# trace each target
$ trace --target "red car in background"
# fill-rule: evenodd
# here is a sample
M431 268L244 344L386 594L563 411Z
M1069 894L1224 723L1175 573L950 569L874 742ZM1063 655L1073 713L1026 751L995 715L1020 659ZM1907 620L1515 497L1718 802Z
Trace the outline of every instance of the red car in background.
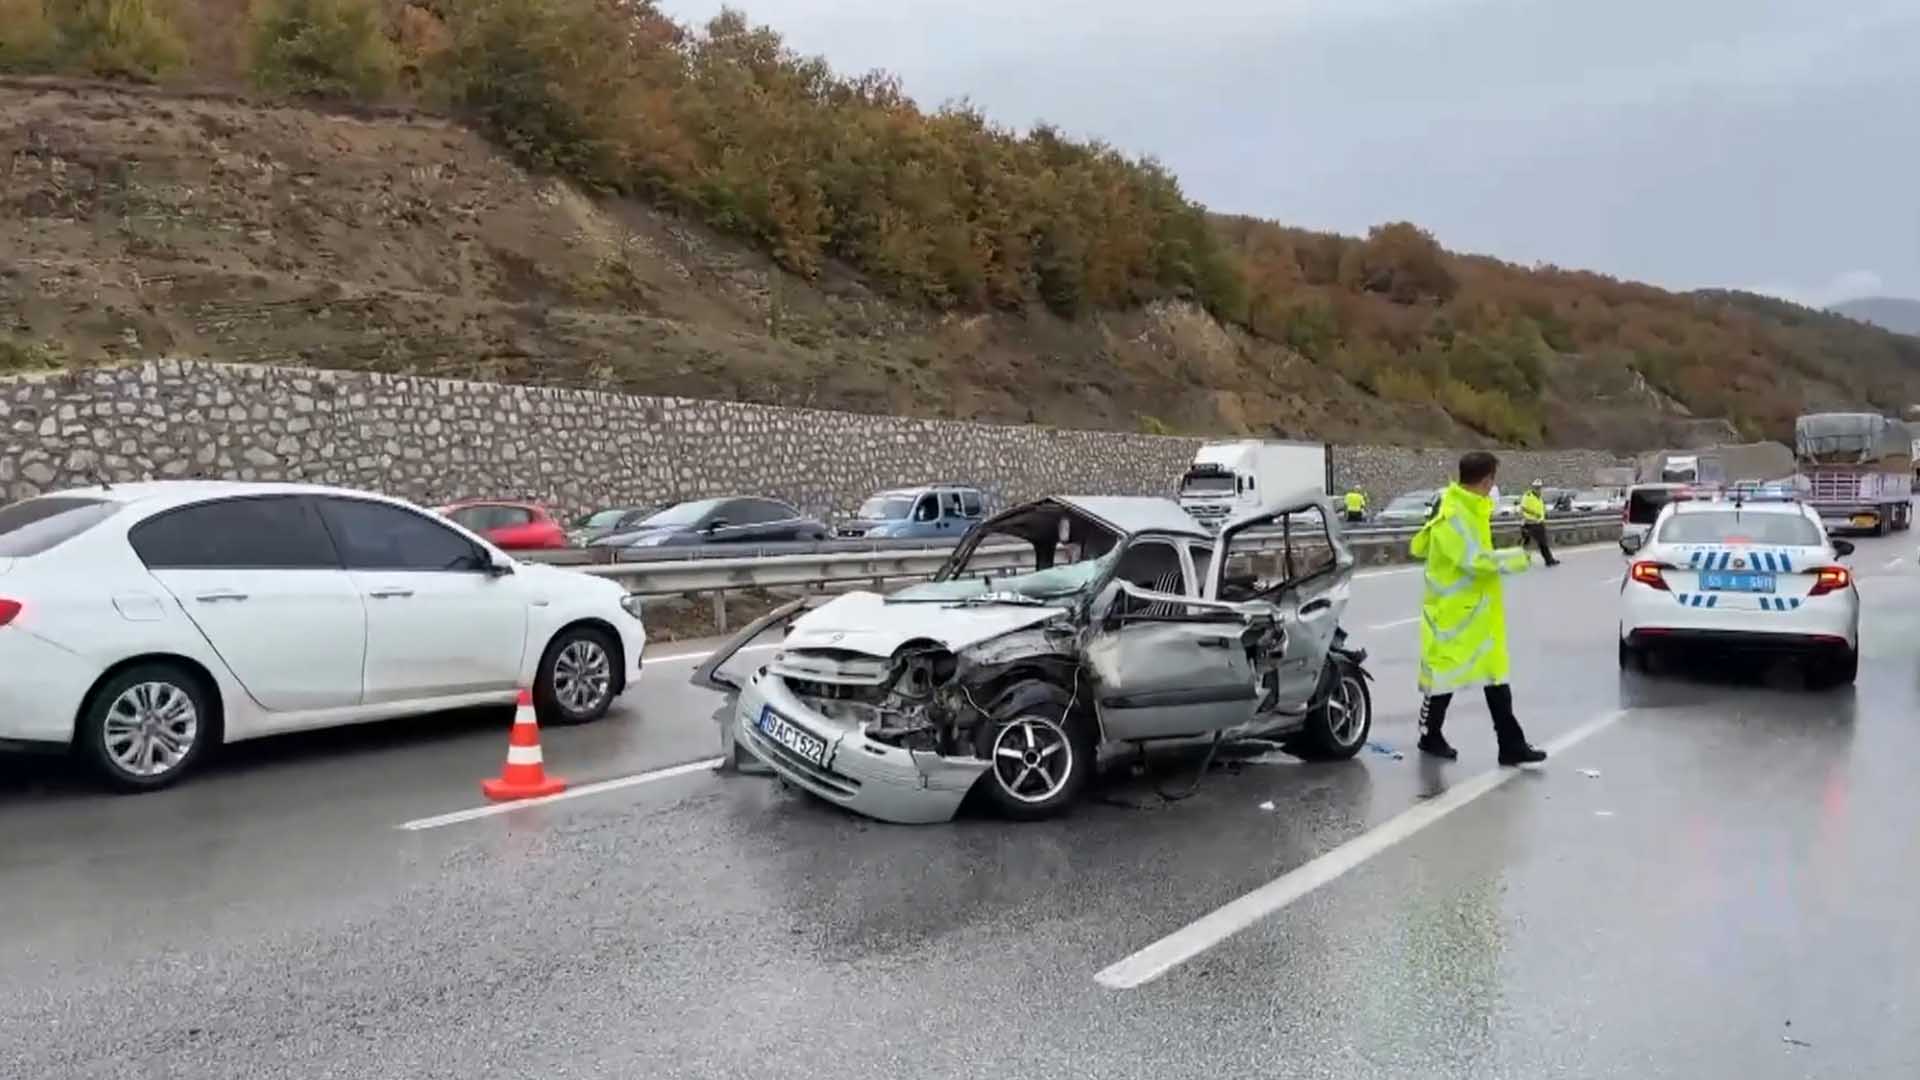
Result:
M543 506L534 503L497 500L468 500L440 507L438 511L444 517L484 537L499 548L510 551L560 549L568 546L564 527Z

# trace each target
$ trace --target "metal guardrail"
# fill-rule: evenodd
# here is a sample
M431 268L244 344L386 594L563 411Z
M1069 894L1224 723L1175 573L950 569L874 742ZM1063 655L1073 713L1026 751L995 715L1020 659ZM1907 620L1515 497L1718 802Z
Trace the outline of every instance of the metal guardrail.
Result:
M713 561L730 562L739 560L812 555L926 553L950 553L963 537L908 539L852 539L802 542L691 544L620 548L590 547L516 553L522 561L578 567ZM1377 539L1410 538L1419 526L1340 525L1349 543ZM1551 526L1594 523L1617 519L1617 514L1559 515L1548 518ZM1518 528L1518 519L1496 520L1495 529Z
M533 561L571 565L585 573L621 580L634 593L649 596L713 593L716 616L723 630L725 616L721 593L754 588L827 588L855 583L870 583L877 591L890 581L926 579L948 560L955 545L920 541L831 541L822 543L639 549L617 562L583 563L554 558L572 553L544 553ZM1417 526L1344 528L1343 535L1363 565L1394 561L1395 549L1414 536ZM985 571L1026 569L1033 565L1031 547L1022 543L983 547L974 554L973 568ZM1617 514L1555 517L1547 523L1559 538L1618 526ZM1251 555L1272 554L1282 547L1282 534L1276 529L1247 534L1254 543ZM1496 533L1517 533L1518 522L1496 522Z

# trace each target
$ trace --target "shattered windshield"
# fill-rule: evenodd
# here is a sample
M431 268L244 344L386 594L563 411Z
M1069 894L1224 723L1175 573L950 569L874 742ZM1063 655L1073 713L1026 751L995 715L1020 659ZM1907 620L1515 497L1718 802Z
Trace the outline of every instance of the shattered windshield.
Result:
M1078 595L1108 572L1119 557L1120 549L1116 547L1103 555L1045 569L1004 576L989 571L980 576L963 577L911 586L890 596L889 601L912 602L967 600L1014 603L1063 601Z

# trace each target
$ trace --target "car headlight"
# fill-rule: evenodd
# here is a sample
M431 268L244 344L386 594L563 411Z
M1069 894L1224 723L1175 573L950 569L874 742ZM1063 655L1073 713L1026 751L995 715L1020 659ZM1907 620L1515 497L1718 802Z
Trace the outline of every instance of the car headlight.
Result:
M637 620L643 618L643 611L644 599L640 594L629 593L622 596L619 604L627 614Z

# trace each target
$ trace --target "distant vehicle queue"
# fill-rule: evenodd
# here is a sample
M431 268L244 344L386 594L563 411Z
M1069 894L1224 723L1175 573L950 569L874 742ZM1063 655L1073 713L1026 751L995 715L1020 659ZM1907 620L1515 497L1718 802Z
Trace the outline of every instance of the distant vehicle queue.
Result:
M441 506L439 514L484 536L502 550L529 551L574 548L617 549L748 543L816 542L826 540L950 540L956 542L997 508L980 486L957 482L935 482L878 491L862 502L852 515L827 521L778 498L745 494L661 504L605 506L580 515L564 527L547 507L530 500L475 498ZM1330 457L1325 444L1274 440L1240 440L1202 445L1177 484L1177 501L1201 526L1212 529L1239 512L1261 505L1267 492L1319 490L1331 497L1348 524L1413 527L1427 521L1438 504L1440 488L1425 488L1398 494L1376 513L1371 494L1358 486L1335 492ZM1546 515L1613 513L1625 506L1625 490L1547 487L1534 481ZM1519 523L1524 518L1523 496L1495 494L1494 520Z

